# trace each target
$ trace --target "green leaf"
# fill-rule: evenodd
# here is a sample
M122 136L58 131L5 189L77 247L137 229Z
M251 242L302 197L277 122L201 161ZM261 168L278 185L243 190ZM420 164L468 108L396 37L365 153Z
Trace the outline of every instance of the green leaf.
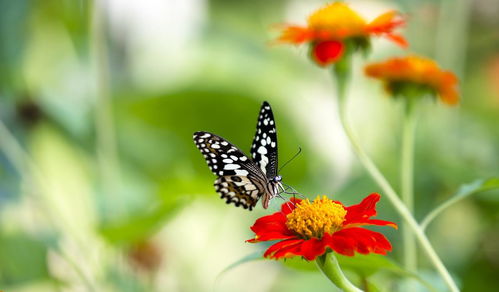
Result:
M340 265L344 269L351 270L363 277L367 277L379 271L379 270L398 271L402 269L387 258L387 257L375 254L365 255L358 254L352 257L337 254L337 258Z
M434 209L422 220L421 224L421 228L425 229L432 220L446 209L454 204L471 195L486 191L495 189L499 189L499 178L495 177L491 178L485 179L480 179L468 184L462 185L458 190L455 195Z
M179 209L179 206L185 204L185 200L180 199L176 202L165 202L150 212L145 213L141 213L119 221L103 223L99 229L100 234L110 243L118 245L125 245L134 243L150 236L159 229L167 219L173 217Z
M352 257L335 254L342 269L343 269L352 271L356 273L362 278L367 278L377 272L381 271L385 271L393 273L399 276L404 277L415 279L431 291L436 291L433 287L419 276L402 268L385 256L374 254L364 255L358 254Z
M238 266L248 262L259 260L263 260L264 259L262 255L263 251L260 250L253 253L247 255L226 267L225 269L221 271L217 277L217 279L227 272L237 267Z
M491 178L487 179L480 179L468 184L462 185L458 191L455 195L457 197L465 197L475 193L486 191L499 188L499 178Z
M0 288L5 288L5 286L25 284L26 283L46 279L50 279L47 266L47 250L43 243L24 234L0 234L0 283L3 285Z
M317 268L316 264L312 261L308 261L300 257L293 257L291 258L285 259L282 261L284 266L285 266L289 268L301 271L317 271Z
M381 290L373 283L371 281L365 280L365 286L368 286L363 290L367 291L372 292L380 292Z

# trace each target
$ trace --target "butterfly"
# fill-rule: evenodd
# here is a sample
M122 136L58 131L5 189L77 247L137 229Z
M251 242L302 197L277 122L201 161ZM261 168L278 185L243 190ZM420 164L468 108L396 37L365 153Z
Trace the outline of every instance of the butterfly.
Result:
M193 138L197 147L203 155L211 171L219 177L214 182L215 189L228 204L233 203L238 207L240 206L251 211L262 197L262 208L268 208L270 200L279 195L284 189L281 182L282 177L277 174L278 158L276 125L271 107L267 102L263 102L259 114L256 131L251 148L251 158L245 155L241 150L225 139L212 133L200 131L194 133Z

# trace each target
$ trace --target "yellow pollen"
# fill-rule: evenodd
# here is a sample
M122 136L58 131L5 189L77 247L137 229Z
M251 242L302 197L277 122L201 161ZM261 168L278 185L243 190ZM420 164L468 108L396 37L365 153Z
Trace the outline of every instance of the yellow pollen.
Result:
M351 34L363 32L366 25L365 20L361 16L351 9L345 4L341 2L334 2L318 10L308 17L308 26L315 29L328 29L337 31L338 33L343 32Z
M343 223L347 212L341 204L336 203L324 196L323 196L322 200L319 195L312 203L308 199L301 201L291 213L287 215L286 227L304 238L321 238L326 233L331 234L341 229Z

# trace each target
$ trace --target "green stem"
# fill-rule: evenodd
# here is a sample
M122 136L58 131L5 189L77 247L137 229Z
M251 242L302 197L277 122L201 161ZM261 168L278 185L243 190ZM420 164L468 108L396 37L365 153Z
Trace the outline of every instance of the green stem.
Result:
M427 227L432 220L438 215L446 209L456 203L477 192L478 191L472 191L460 196L455 196L445 202L434 209L421 221L420 226L424 231Z
M350 142L355 153L365 168L373 179L383 191L385 196L387 197L395 209L408 226L414 233L422 249L443 279L450 290L454 292L460 291L449 273L436 253L428 239L416 221L411 213L402 201L389 183L360 145L354 135L346 118L346 88L349 76L347 71L339 72L335 70L337 78L337 84L339 108L339 117L346 135Z
M339 288L346 292L360 292L362 291L350 282L343 273L336 258L333 253L334 252L330 252L317 258L316 261L317 266L330 281Z
M499 178L491 178L484 180L478 180L468 185L462 186L460 190L449 199L434 209L421 221L420 226L424 231L427 227L438 215L451 206L464 199L470 196L475 194L492 190L499 188ZM468 189L467 191L463 191L464 188Z
M99 167L100 181L104 193L113 205L113 211L119 213L121 209L120 199L116 197L120 183L120 171L117 146L112 111L110 80L110 74L107 47L107 40L105 34L105 21L104 16L103 1L95 0L92 3L92 10L90 22L91 40L91 45L90 49L96 93L95 120L97 158Z
M406 100L405 107L405 112L403 125L402 142L401 173L401 197L407 208L410 213L414 215L414 185L413 181L414 173L414 145L416 124L415 105L413 98ZM409 228L408 224L405 221L402 227L403 242L404 246L403 255L403 261L405 269L411 272L417 273L417 248L413 232ZM414 291L415 289L414 285L409 285L406 290Z

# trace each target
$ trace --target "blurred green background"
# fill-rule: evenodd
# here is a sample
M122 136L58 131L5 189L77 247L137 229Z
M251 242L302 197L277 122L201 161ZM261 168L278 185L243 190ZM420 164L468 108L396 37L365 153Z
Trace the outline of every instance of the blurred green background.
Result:
M265 99L272 104L278 127L280 162L286 161L301 147L303 153L282 171L283 180L310 198L324 193L347 204L355 204L370 193L380 191L356 160L338 122L334 85L327 70L315 67L307 58L306 47L271 46L273 24L285 22L303 23L307 15L326 2L322 1L134 0L0 0L0 290L11 292L28 291L312 291L330 291L335 288L318 272L295 262L252 261L220 273L231 264L264 247L243 242L253 236L249 228L256 218L269 213L259 206L252 212L226 205L213 190L213 177L191 139L193 131L203 130L217 133L246 151L250 148L260 103ZM411 45L409 51L435 58L443 68L455 71L461 81L462 103L457 107L448 107L427 100L421 108L416 157L416 217L421 220L430 210L456 192L460 185L499 173L499 2L495 0L472 0L406 1L351 1L353 7L369 20L389 9L397 9L409 15L405 33ZM429 226L429 238L464 291L494 291L499 285L499 192L487 192L467 199L447 210ZM374 40L371 56L355 59L356 70L350 93L350 118L360 140L396 188L399 184L401 104L386 97L380 84L363 76L364 63L407 53L385 40ZM405 278L391 271L382 271L368 277L382 291L395 291ZM401 231L381 229L395 247L388 257L399 263L401 258ZM420 270L424 279L443 290L441 280L421 253ZM386 198L378 204L380 218L401 223ZM277 210L281 201L275 199L269 211Z

